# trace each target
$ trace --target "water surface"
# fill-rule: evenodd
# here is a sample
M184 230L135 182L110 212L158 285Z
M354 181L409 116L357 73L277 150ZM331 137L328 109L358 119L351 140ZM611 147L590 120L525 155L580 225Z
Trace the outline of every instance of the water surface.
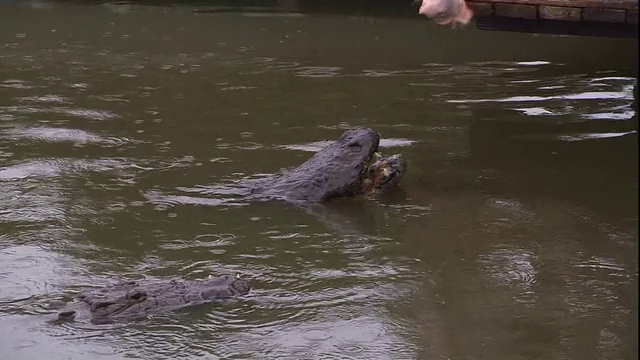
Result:
M0 347L10 359L111 359L236 358L329 359L631 359L637 357L637 122L631 104L637 64L637 41L568 37L447 29L417 17L305 11L298 8L236 7L222 11L194 11L194 6L79 5L47 2L17 3L0 3L0 282ZM298 165L349 127L370 126L381 134L382 153L402 153L411 162L401 190L381 199L337 201L309 212L281 202L251 202L232 184L240 179L276 173ZM53 326L44 322L55 315L48 304L71 297L85 287L104 286L126 279L199 278L233 272L253 280L254 291L243 299L157 316L133 323L97 326L82 322Z

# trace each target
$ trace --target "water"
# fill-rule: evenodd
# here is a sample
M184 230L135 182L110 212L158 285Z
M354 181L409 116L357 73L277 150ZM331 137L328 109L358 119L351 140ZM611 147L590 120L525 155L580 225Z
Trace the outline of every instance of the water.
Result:
M637 59L637 41L553 36L447 29L398 10L363 12L283 7L234 7L152 6L5 2L0 5L0 283L0 348L5 359L94 359L253 358L312 359L637 359L638 258L637 122L631 106ZM378 200L353 199L331 203L312 211L277 202L251 202L232 183L300 165L327 142L354 126L369 126L381 133L383 154L402 153L411 164L400 191ZM235 272L253 280L254 290L243 299L166 314L131 323L99 326L80 322L55 326L45 323L56 314L49 305L87 287L104 286L126 279L198 278Z

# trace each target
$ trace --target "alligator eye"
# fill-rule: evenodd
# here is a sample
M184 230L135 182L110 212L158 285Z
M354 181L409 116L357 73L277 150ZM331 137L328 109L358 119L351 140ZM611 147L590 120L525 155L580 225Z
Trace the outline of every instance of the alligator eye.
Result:
M140 300L144 298L145 294L142 292L137 291L132 294L131 294L130 298L134 300Z

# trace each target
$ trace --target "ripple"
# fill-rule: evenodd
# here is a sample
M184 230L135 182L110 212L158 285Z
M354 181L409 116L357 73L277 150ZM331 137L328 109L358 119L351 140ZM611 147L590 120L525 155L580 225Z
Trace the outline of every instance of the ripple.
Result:
M303 358L336 358L345 359L356 355L360 358L385 358L392 353L398 356L406 356L415 355L413 346L394 331L395 324L383 321L379 318L365 315L345 314L345 318L340 319L329 316L305 323L292 324L278 326L268 333L262 335L257 345L262 346L269 344L274 347L270 355L275 358L296 359ZM337 349L341 355L335 354ZM400 353L397 349L403 349Z
M300 67L292 69L295 75L300 77L313 78L322 78L339 76L342 69L341 67L336 67L328 66L324 67L320 66L308 66L304 67Z
M497 245L496 249L485 255L481 255L476 262L481 266L481 270L491 277L499 286L513 287L517 287L521 288L520 296L529 297L533 294L529 292L536 281L537 275L536 267L534 264L535 259L534 255L521 248L516 248L504 245Z
M130 100L126 99L125 95L119 94L108 94L106 95L94 95L90 97L92 97L99 100L107 102L130 102ZM150 88L154 90L156 89L154 88Z
M118 352L124 357L143 358L159 358L172 359L184 357L188 358L199 357L203 357L212 354L204 350L194 342L192 337L202 335L193 329L187 326L183 326L168 318L156 317L166 323L161 325L145 326L131 326L119 328L118 331L114 331L114 335L110 336L112 342L116 343L123 343L123 339L127 339L130 344Z
M213 206L244 206L249 205L236 198L209 198L181 195L168 195L155 191L149 191L142 194L153 206L157 211L163 211L169 208L180 205L190 205Z
M576 258L571 259L570 266L580 271L572 276L564 276L563 293L565 301L570 311L578 315L591 318L596 317L604 312L611 313L624 313L626 318L628 312L620 302L621 294L628 292L636 293L633 288L637 283L637 271L626 267L618 260L601 255L595 255L582 259L579 253Z
M275 61L275 58L274 61L267 63L269 64L264 67L267 69L293 69L300 68L301 64L301 63L293 61Z
M530 102L556 100L600 100L623 99L631 99L630 95L624 93L608 91L603 91L599 92L585 92L572 94L553 96L513 96L504 98L486 99L451 100L446 101L450 103L466 103L503 102Z
M22 114L45 113L53 113L73 116L93 120L106 120L120 117L114 112L91 109L60 107L52 107L48 108L28 106L5 106L0 108L5 112L10 112Z
M55 327L44 324L42 317L28 317L17 315L2 316L2 322L7 321L11 326L9 331L5 331L3 335L3 345L8 345L2 349L11 352L12 358L21 359L39 359L45 354L51 357L76 358L99 357L107 355L114 355L119 351L112 348L111 344L102 344L98 342L106 337L94 337L97 341L87 336L83 338L77 335L77 331L70 331L62 327Z
M609 259L601 257L593 257L586 260L580 262L574 265L575 267L580 268L588 268L596 270L600 270L608 272L612 271L617 272L626 272L627 270L625 266L617 261L613 259Z
M425 74L427 73L426 69L422 69L400 70L396 70L374 69L369 69L363 70L361 76L370 77L382 77L393 76L414 75Z
M400 138L382 138L384 139L380 139L380 147L384 148L397 147L403 147L410 146L416 143L418 141L408 139Z
M63 128L41 127L35 127L31 128L15 128L5 131L5 133L9 139L17 140L20 139L26 139L53 142L72 142L77 145L90 144L104 144L114 146L120 145L126 142L130 142L130 139L122 139L114 137L105 138L83 130Z
M227 196L231 195L236 196L246 196L250 194L250 190L246 187L235 184L225 184L223 185L210 185L206 186L202 185L198 185L193 187L177 187L176 190L177 190L189 193L193 193L201 195L216 195Z
M25 97L20 97L16 100L23 101L33 102L40 103L70 103L72 99L58 95L51 94L38 96L37 95Z
M102 205L98 207L87 198L70 196L68 192L68 183L83 179L83 183L90 187L97 186L85 180L87 172L110 172L115 175L130 176L124 173L120 161L109 159L104 159L91 161L71 159L44 159L36 161L31 161L0 168L0 220L17 227L29 225L51 226L56 225L50 229L64 232L75 227L73 223L75 219L95 216L99 209L103 212ZM102 192L107 188L106 184L101 184L96 187ZM126 186L126 183L118 180L115 184L119 187ZM107 217L97 217L94 222L106 221ZM45 228L38 230L46 232ZM104 206L109 207L109 202Z
M513 109L521 112L525 115L530 116L542 116L555 115L559 115L552 111L544 108L542 107L530 107L526 108L519 108Z
M304 144L281 145L280 144L279 148L290 150L300 151L317 152L330 145L333 141L320 141Z
M376 350L388 355L388 347L402 349L403 353L408 354L414 351L396 331L400 329L398 325L381 314L336 313L330 309L314 314L309 311L289 311L285 314L290 317L302 313L307 313L296 321L274 321L273 316L258 309L249 301L195 308L176 317L157 317L142 324L118 328L117 336L110 335L109 343L120 343L129 355L138 357L153 354L162 358L174 358L183 348L191 354L218 356L225 358L242 357L258 354L282 358L295 353L334 354L336 349L355 355L365 353L371 358L376 358ZM248 319L253 321L258 320L265 326L255 326L246 324ZM175 341L180 341L181 347L175 347ZM202 310L208 314L202 318Z
M570 141L568 142L578 141L598 139L612 138L625 136L627 135L636 133L636 131L630 131L626 132L621 132L599 133L588 133L572 134L560 135L556 138L563 141Z
M302 144L279 145L275 147L289 150L302 151L313 152L317 152L332 144L334 142L330 140L320 141ZM379 146L382 148L403 147L410 146L417 141L401 138L385 138L380 140Z
M189 240L183 240L177 239L164 242L161 247L168 250L176 250L192 248L205 249L218 248L222 248L236 244L236 237L232 234L201 234ZM215 252L218 253L223 253L224 249L222 252Z
M0 311L8 311L12 312L25 311L29 313L42 313L42 308L38 302L41 296L57 290L62 284L60 278L65 282L74 282L81 274L78 267L82 262L63 255L58 254L40 246L28 245L9 245L0 250L0 261L3 265L0 271L0 277L3 285L0 289Z
M536 66L547 65L551 64L550 62L546 61L521 61L523 62L518 62L515 64L526 66Z
M257 65L270 64L278 60L272 57L252 57L250 58L243 58L232 60L227 60L222 62L223 65L231 66L252 65Z
M332 334L325 330L320 328L316 329L310 328L312 329L306 329L302 331L301 335L305 340L318 341L322 341L331 339L333 337Z
M1 82L0 81L0 86L1 88L22 89L33 89L34 87L35 86L29 85L27 85L27 82L21 80L13 79L8 79Z
M101 172L115 170L120 170L125 168L123 160L106 158L93 160L87 160L64 158L57 158L53 159L44 159L28 161L5 167L0 167L0 180L8 180L23 179L28 177L41 178L57 177L67 173L80 173L89 171L96 172Z
M525 208L523 204L519 201L515 199L497 198L489 198L486 202L488 206L498 209L504 210L511 214L517 219L533 219L535 214Z
M44 160L45 161L31 161L11 166L0 168L0 180L22 179L29 177L52 177L59 176L61 171L58 165L59 161L53 160L48 161Z
M374 78L393 77L410 77L425 76L429 78L429 82L423 83L412 82L408 85L419 86L449 86L443 78L443 83L435 83L437 76L443 76L461 78L471 78L492 77L503 73L524 72L530 72L536 70L533 68L550 63L536 61L528 62L490 62L458 64L427 63L418 68L412 69L392 69L386 68L366 69L349 72L343 67L337 66L330 66L312 65L270 57L258 57L254 58L233 60L224 62L225 65L249 67L254 68L247 73L256 74L263 73L273 70L278 70L290 72L295 76L309 78L362 77Z
M577 77L573 80L569 77L547 79L539 79L537 90L544 94L539 95L531 94L501 97L477 99L469 99L469 94L464 94L465 99L444 99L449 103L459 104L488 103L526 103L549 102L554 105L560 101L560 105L569 101L623 100L633 100L633 88L634 78L615 77L605 78L596 78L592 79ZM524 112L528 115L548 115L565 115L575 113L575 109L559 106L555 110L547 107L524 107L515 110ZM584 90L579 92L565 93L561 91L567 89L566 84L569 79L574 83L572 89ZM617 112L629 112L627 107L621 107L617 104ZM523 91L532 92L524 83ZM603 87L613 90L609 91L601 91Z
M409 204L402 205L400 204L389 204L388 208L400 214L404 218L408 218L412 217L419 218L423 218L433 213L433 206L429 205Z
M236 151L237 150L255 150L260 149L264 146L263 145L259 143L246 141L248 142L232 143L218 143L216 146L217 149Z
M281 12L283 13L271 12L243 12L242 14L243 16L252 17L279 17L277 18L283 17L288 18L292 17L296 18L299 17L303 17L306 15L299 13L289 13Z
M581 117L585 119L594 120L630 120L634 117L635 113L634 111L626 110L621 111L617 112L610 111L593 113L589 114L582 114Z
M65 108L56 108L55 111L62 114L66 114L75 116L91 120L106 120L115 118L120 117L114 113L109 111L105 111L89 109Z
M292 323L292 317L301 320L332 309L357 307L358 304L374 304L400 298L410 290L412 285L406 282L409 269L395 269L390 266L367 264L353 262L346 270L334 269L327 269L323 271L310 269L302 271L291 272L284 266L278 269L263 269L260 274L254 274L252 277L261 279L259 285L251 296L255 312L263 312L268 309L272 313L281 313L277 320L271 319L266 323L257 316L245 320L244 324L240 325L252 328L270 326L276 323Z
M435 77L442 75L461 77L481 77L494 76L501 73L522 72L532 71L532 67L544 65L550 63L541 61L523 62L493 62L471 63L459 65L432 63L423 64L421 68L411 69L364 69L358 72L348 73L345 68L337 66L315 66L305 65L298 62L285 61L275 58L256 58L237 60L226 62L230 65L254 66L258 68L252 73L262 73L268 70L277 70L290 71L297 77L318 78L341 77L347 76L352 77L367 77L378 78L385 77L414 76L421 75L430 77L430 81L426 83L419 83L411 82L410 85L419 86L433 86ZM447 86L444 84L436 84L440 86Z
M259 87L253 86L245 86L238 85L234 86L230 86L222 87L219 89L222 91L227 91L232 90L230 91L237 90L247 90L256 89Z

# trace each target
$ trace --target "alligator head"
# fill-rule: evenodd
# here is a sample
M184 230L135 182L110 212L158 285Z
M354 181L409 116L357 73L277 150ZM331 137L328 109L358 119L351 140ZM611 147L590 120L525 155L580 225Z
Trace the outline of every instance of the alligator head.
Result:
M323 201L338 197L365 195L375 194L389 190L397 186L406 169L406 164L403 158L399 155L384 158L377 153L379 144L379 134L373 130L368 128L357 128L343 133L339 139L319 151L310 159L298 167L282 175L271 182L263 186L263 194L270 197L279 197L291 201Z
M66 311L60 312L54 322L69 321L75 320L78 312L88 315L92 323L97 324L112 323L119 319L132 319L144 317L150 314L165 310L167 311L189 306L207 303L217 300L246 294L250 291L251 287L248 281L234 276L223 276L215 279L199 281L175 280L145 284L132 282L81 294L78 298L79 302L71 304Z
M91 293L81 294L78 298L81 304L88 306L88 312L91 318L91 322L98 324L112 323L116 318L129 313L139 312L140 317L146 315L142 310L141 304L145 303L150 298L145 290L137 287L136 282L130 282L123 286L128 287L124 290L116 290L114 295L110 296L108 292L95 294ZM75 320L78 310L73 310L61 311L58 315L57 321L70 321ZM119 295L124 291L124 295Z

